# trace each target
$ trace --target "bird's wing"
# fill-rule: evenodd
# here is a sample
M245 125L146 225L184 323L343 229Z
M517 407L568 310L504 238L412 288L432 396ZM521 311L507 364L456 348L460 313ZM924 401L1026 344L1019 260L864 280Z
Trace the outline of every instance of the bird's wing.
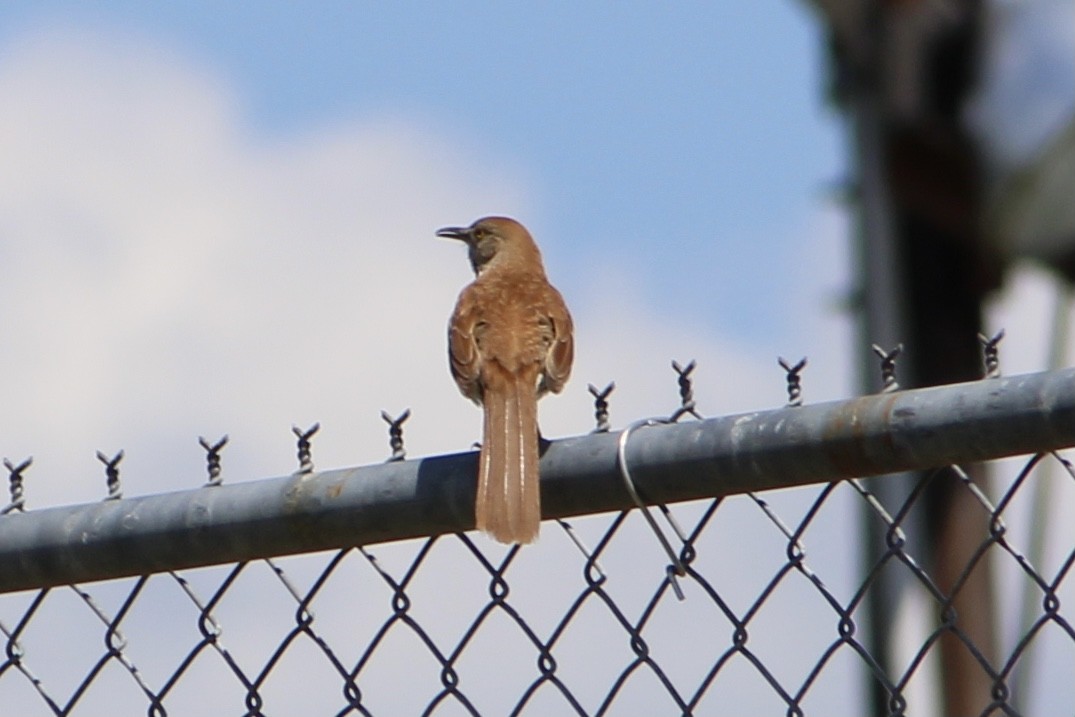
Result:
M469 292L463 291L449 324L448 348L451 373L462 393L475 402L481 403L482 391L480 380L481 363L477 339L480 332L479 317L475 309L475 302L469 300Z
M563 388L569 378L573 361L574 351L573 326L571 317L559 292L550 286L550 293L548 301L548 320L552 330L552 338L545 356L544 374L542 380L543 388L558 394Z

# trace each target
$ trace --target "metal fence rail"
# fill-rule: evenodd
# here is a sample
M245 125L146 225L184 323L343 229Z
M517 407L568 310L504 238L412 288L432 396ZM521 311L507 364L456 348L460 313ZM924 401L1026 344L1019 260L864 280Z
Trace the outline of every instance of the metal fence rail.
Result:
M1064 608L1074 597L1075 541L1036 562L1019 547L1036 516L1023 505L1028 484L1047 481L1075 498L1075 472L1055 451L1075 444L1075 369L800 406L794 376L799 367L789 369L788 408L701 421L690 398L690 369L679 367L682 405L666 426L636 424L623 433L607 432L600 413L609 391L597 392L598 432L549 444L541 463L546 518L600 515L547 526L537 547L504 549L460 532L472 528L473 453L315 473L310 456L311 431L297 431L301 468L292 476L241 484L220 484L219 444L202 441L209 458L209 485L196 490L136 498L119 498L119 459L104 457L111 498L98 504L22 512L24 465L8 464L13 497L0 524L0 619L7 655L0 665L0 705L13 714L377 714L735 714L858 714L864 677L884 686L892 715L928 712L937 643L951 636L963 642L993 686L982 715L1075 712L1075 622ZM981 506L982 542L955 587L939 588L905 528L919 510L917 499L930 481L951 481ZM886 570L911 574L925 618L910 629L897 674L887 673L861 640L864 599ZM968 576L983 560L996 563L1016 605L1024 588L1032 595L1006 624L1000 654L967 638L952 603ZM873 564L863 575L847 568L848 516L856 507L886 527ZM903 505L883 505L857 477L929 468ZM995 491L982 491L959 464L1027 454L1001 465ZM634 492L648 505L661 504L669 527L635 506ZM391 423L395 458L402 459L401 422Z
M470 453L315 473L310 463L292 476L231 485L215 484L195 490L9 515L0 525L0 591L51 586L462 531L473 528L475 453ZM991 459L1056 450L1075 445L1075 371L1068 370L870 396L844 401L649 427L631 432L624 459L638 493L650 502L667 503ZM635 505L621 475L618 451L623 434L602 432L550 443L541 460L545 518L558 518L627 509Z

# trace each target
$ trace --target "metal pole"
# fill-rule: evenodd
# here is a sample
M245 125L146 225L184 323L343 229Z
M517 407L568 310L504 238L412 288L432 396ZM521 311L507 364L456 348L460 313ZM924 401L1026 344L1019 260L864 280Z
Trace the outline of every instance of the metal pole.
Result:
M0 517L0 592L37 588L462 531L473 527L475 452L239 483L151 496L10 514ZM639 494L649 503L666 503L992 459L1075 446L1075 369L861 397L850 400L642 428L632 433L625 455ZM558 440L548 445L541 462L545 518L553 518L628 509L634 505L617 467L618 433L600 433Z
M878 382L876 357L869 348L873 342L888 352L907 339L905 290L898 278L903 275L902 258L896 244L891 200L888 191L883 135L883 116L879 91L870 83L861 83L849 100L855 150L859 206L857 250L861 284L860 385L867 391ZM868 643L873 654L887 674L893 674L897 658L893 633L899 603L907 597L908 577L902 573L886 571L877 576L878 588L867 594L868 618ZM903 505L914 484L914 476L907 473L874 480L868 485L885 506ZM863 532L862 549L863 571L870 570L874 548L884 541L884 528L867 513L863 513L861 523ZM869 680L873 713L884 714L888 712L888 694L879 682ZM906 386L906 362L897 362L896 368L902 383ZM880 38L876 18L873 25L875 40ZM908 532L919 536L922 530L917 526Z

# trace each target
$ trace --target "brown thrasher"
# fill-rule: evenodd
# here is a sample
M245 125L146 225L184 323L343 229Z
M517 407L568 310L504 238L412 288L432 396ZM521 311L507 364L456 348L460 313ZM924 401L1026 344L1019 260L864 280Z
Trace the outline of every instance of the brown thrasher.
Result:
M461 292L449 325L448 345L451 372L462 394L483 407L484 418L475 513L477 528L500 542L525 544L537 539L541 515L538 467L539 432L537 422L537 400L547 392L560 393L569 376L574 353L572 319L560 294L547 280L539 250L529 233L520 223L505 217L485 217L466 227L440 228L435 235L465 241L476 279Z

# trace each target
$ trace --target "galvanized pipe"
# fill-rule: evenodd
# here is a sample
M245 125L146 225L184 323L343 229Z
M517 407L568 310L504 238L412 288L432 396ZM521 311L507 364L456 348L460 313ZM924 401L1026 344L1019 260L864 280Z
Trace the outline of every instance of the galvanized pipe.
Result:
M185 491L0 516L0 591L5 592L188 568L468 530L472 528L476 453L466 453L208 487ZM638 491L646 501L667 503L969 462L1061 449L1075 445L1075 369L862 397L850 400L639 428L630 437L625 455ZM617 465L617 433L600 433L553 441L546 446L541 461L544 517L554 518L632 508Z

